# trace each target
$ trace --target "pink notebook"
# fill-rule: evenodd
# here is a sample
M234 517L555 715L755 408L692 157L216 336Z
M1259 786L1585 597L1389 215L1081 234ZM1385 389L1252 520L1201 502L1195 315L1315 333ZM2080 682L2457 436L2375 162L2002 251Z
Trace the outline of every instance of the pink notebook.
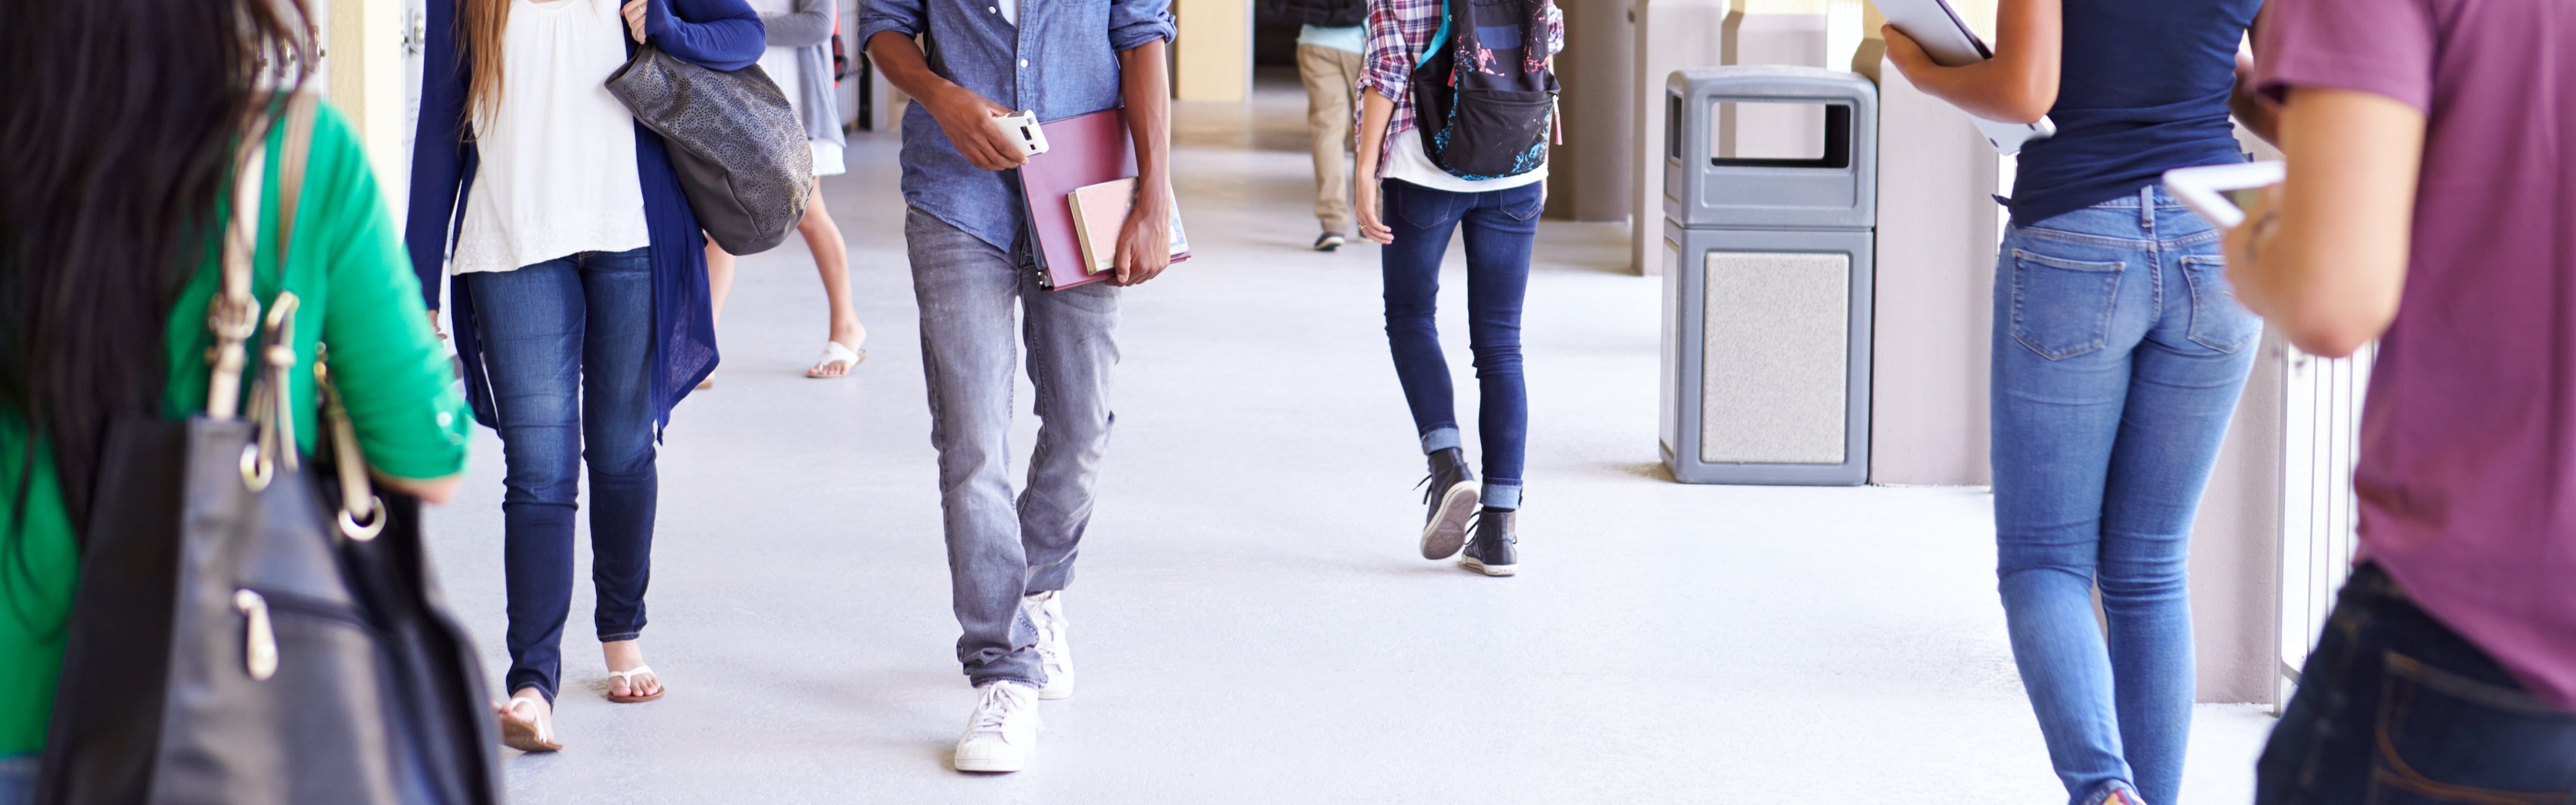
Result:
M1032 157L1020 168L1030 236L1035 244L1039 285L1053 291L1108 280L1110 272L1093 270L1085 254L1082 236L1071 199L1076 190L1120 179L1133 179L1137 174L1131 141L1122 110L1117 108L1040 123L1050 150Z
M1068 197L1088 270L1096 273L1114 268L1116 241L1134 205L1136 179L1124 178L1078 188ZM1169 219L1170 239L1168 255L1176 262L1187 258L1190 248L1176 207Z

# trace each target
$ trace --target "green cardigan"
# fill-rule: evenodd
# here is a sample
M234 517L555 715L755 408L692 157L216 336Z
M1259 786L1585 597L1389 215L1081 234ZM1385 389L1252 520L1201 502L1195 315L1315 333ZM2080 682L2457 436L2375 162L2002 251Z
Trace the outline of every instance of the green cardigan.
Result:
M331 376L346 402L367 458L377 473L400 478L437 479L463 470L468 418L447 354L429 325L414 274L358 138L345 118L326 103L317 113L283 287L299 296L294 351L308 366L318 339L331 345ZM32 467L25 460L30 433L23 414L0 404L0 490L13 490L32 471L22 529L13 494L0 493L0 757L35 752L43 746L63 650L64 626L77 573L75 526L62 501L51 453L39 444ZM218 283L220 251L209 242L205 260L169 314L165 415L176 420L203 409L208 384L206 306ZM265 305L281 287L272 211L262 217L253 290ZM312 372L291 372L298 448L310 452L317 425ZM263 208L275 210L279 162L271 158L263 185ZM269 153L278 153L284 135L281 129L270 136ZM220 203L211 220L229 221L228 203Z

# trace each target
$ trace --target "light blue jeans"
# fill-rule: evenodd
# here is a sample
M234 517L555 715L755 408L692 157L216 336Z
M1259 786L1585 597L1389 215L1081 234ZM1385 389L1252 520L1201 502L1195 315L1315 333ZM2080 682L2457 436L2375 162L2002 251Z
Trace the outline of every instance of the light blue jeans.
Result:
M1023 596L1065 589L1093 507L1093 489L1114 417L1109 406L1109 373L1119 356L1114 337L1119 289L1105 282L1056 291L1042 290L1023 251L1000 249L923 210L908 210L905 231L916 296L952 583L952 606L963 630L957 653L972 683L1006 680L1041 686L1046 679L1034 649L1036 632L1019 607ZM1014 500L1007 440L1014 414L1014 378L1023 342L1039 428L1024 490ZM1017 334L1013 325L1015 307L1023 317Z
M25 805L33 801L34 790L40 766L39 755L33 754L0 756L0 805Z
M2187 544L2194 513L2255 354L2262 323L2237 302L2225 280L2218 231L2152 186L2139 193L2009 230L1997 262L1991 383L1992 461L2000 588L2015 658L2057 772L2075 804L2096 805L2116 790L2132 790L2151 805L2173 805L2179 791L2194 694L2194 650L2187 596ZM2098 584L2103 620L2097 621L2093 594Z

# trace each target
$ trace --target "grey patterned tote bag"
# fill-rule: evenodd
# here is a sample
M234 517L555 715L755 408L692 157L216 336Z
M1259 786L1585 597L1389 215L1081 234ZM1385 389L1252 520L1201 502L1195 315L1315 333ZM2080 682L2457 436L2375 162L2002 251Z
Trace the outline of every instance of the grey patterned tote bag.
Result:
M781 90L756 64L729 73L692 64L646 43L604 84L645 126L664 137L670 161L705 233L731 255L761 253L782 243L803 215L812 183L812 157L803 126Z

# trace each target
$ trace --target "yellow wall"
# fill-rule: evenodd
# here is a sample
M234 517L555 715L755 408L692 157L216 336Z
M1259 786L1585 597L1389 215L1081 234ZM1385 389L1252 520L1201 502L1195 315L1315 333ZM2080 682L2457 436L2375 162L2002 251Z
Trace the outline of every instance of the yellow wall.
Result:
M330 0L324 62L327 68L327 97L355 126L363 140L394 220L403 220L409 169L405 163L404 137L407 118L402 34L403 3L393 0Z
M1179 31L1175 44L1174 94L1179 100L1239 102L1247 99L1251 65L1252 13L1251 0L1178 0L1174 7Z

